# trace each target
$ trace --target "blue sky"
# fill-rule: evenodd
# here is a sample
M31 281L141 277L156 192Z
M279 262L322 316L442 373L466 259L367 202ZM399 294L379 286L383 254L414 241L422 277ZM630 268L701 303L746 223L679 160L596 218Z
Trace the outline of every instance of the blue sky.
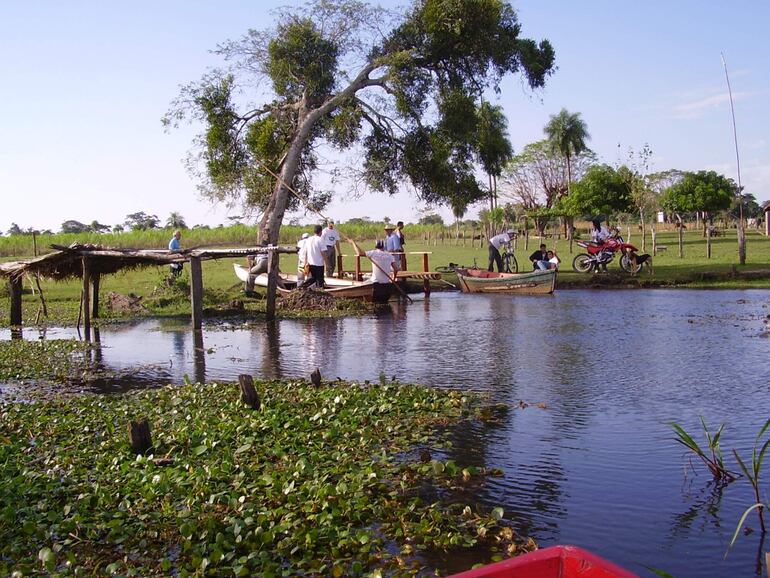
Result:
M127 214L142 210L165 219L171 211L179 211L189 223L218 224L239 211L201 201L182 163L198 127L187 127L165 134L159 121L182 85L196 79L220 61L208 52L220 42L239 37L249 28L265 28L272 22L270 7L294 3L238 0L129 2L6 0L0 4L0 193L3 199L0 232L12 224L57 230L65 219L112 224L122 222ZM735 103L742 182L760 201L770 200L770 110L765 105L770 94L770 45L765 32L770 19L770 2L756 0L731 3L689 0L634 2L587 0L576 2L549 0L514 0L526 38L548 38L555 47L558 69L544 89L532 95L516 77L506 80L499 101L508 115L511 140L516 150L543 137L542 127L562 108L581 113L592 137L588 144L608 164L624 161L630 148L652 147L652 169L715 170L735 179L737 175L730 110L720 52L727 58ZM416 220L423 206L413 197L405 193L396 197L368 196L357 200L341 195L326 212L341 221L356 216Z

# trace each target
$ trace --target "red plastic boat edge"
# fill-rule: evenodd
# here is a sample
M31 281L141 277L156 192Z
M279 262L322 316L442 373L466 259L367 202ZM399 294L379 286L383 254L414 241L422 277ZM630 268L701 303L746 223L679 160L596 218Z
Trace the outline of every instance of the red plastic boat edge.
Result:
M507 560L453 575L448 578L639 578L638 576L596 555L575 546L565 545L559 545L539 550Z

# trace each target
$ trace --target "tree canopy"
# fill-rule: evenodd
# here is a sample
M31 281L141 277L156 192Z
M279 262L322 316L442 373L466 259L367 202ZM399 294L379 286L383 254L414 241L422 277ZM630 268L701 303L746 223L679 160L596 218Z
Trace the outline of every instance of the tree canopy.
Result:
M615 213L628 212L633 206L631 190L628 180L618 171L607 165L594 165L589 168L581 180L573 184L570 194L561 199L559 207L566 214L573 216L593 217L599 215L610 215Z
M483 193L474 175L480 121L479 102L488 90L498 91L502 77L519 72L532 89L542 87L554 68L554 51L547 39L540 42L520 37L521 27L513 7L500 0L416 0L404 14L392 14L354 0L318 0L298 9L283 9L273 30L249 31L243 38L220 45L216 52L230 63L229 69L213 72L184 88L163 121L170 126L187 117L202 121L204 126L197 157L202 190L210 198L262 211L261 242L276 242L281 221L292 200L286 184L309 197L316 208L329 201L331 193L314 189L312 176L319 163L319 153L328 148L343 150L360 145L364 156L359 177L374 191L394 193L409 182L423 201L461 206L479 199ZM239 94L250 89L253 93L242 100ZM382 23L391 20L389 30Z
M581 118L579 113L571 113L564 108L556 115L552 115L548 123L544 128L544 132L551 147L565 157L567 169L567 190L571 191L572 172L571 159L587 149L586 141L590 139L586 124Z
M737 186L733 180L713 171L698 171L697 173L689 172L685 173L681 180L667 189L663 194L661 200L661 205L668 210L675 213L703 211L712 219L713 213L730 208L737 193Z

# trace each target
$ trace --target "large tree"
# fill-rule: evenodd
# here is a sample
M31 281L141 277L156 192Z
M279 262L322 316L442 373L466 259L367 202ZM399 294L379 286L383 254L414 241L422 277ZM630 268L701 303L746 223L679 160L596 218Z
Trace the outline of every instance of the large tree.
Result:
M632 192L628 181L621 172L608 165L594 165L588 169L582 179L573 185L571 193L562 199L558 208L568 215L575 217L581 216L590 218L604 216L608 218L615 213L627 213L633 206Z
M478 159L488 176L489 189L490 209L495 209L497 205L497 182L502 173L504 166L513 157L513 148L508 137L507 128L507 119L501 107L492 105L486 101L481 104L477 112L477 133L476 142Z
M483 195L474 176L474 137L478 125L477 104L489 88L496 90L503 75L520 72L531 88L541 87L553 69L554 53L549 41L538 42L520 37L521 26L511 5L499 0L416 0L405 14L395 16L353 0L318 0L299 10L285 10L272 30L248 32L243 38L223 44L215 51L230 62L229 70L215 71L185 88L163 121L171 125L188 116L202 121L206 130L199 141L203 192L215 199L240 203L262 212L259 241L276 244L283 215L292 200L287 185L322 203L311 183L321 145L345 149L360 143L364 149L363 175L371 189L392 193L409 181L425 202L450 204L457 198L474 201ZM385 23L389 16L396 19L391 29ZM237 96L251 90L251 99Z
M501 181L501 194L523 209L529 215L543 215L534 219L539 233L542 234L546 223L552 215L551 209L568 193L567 181L566 158L554 150L548 141L544 140L527 145L520 154L514 156L504 169ZM586 170L595 160L595 155L587 149L572 158L572 171L577 176L582 176Z
M565 158L567 170L567 191L570 191L572 179L572 158L578 155L587 149L586 141L590 139L586 124L581 118L579 113L571 113L564 108L556 115L552 115L548 123L543 129L550 145Z
M704 215L704 235L707 239L707 257L711 257L711 236L707 233L713 223L714 214L730 207L737 193L738 189L734 181L714 171L700 171L696 173L687 172L680 181L666 190L661 199L661 205L671 212L676 213L701 211Z

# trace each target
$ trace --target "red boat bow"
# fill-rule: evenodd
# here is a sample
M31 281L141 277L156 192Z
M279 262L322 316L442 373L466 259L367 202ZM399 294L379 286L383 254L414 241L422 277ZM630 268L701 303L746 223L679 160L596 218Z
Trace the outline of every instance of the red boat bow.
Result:
M638 578L638 576L602 558L587 551L574 546L554 546L516 557L511 559L453 575L448 578Z

